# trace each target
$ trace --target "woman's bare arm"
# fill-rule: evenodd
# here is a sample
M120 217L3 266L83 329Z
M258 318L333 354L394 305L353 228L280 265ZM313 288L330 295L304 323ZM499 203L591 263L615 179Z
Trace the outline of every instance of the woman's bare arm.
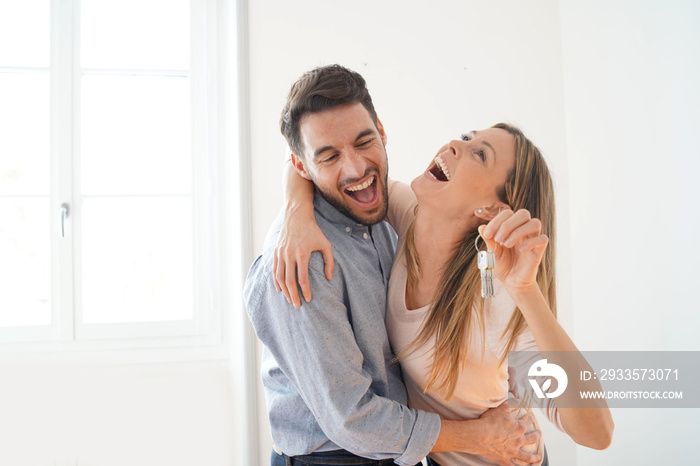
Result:
M301 305L297 284L301 287L303 297L308 303L312 298L308 276L308 265L312 251L320 251L324 257L326 279L331 280L334 266L331 244L323 234L317 224L315 219L313 202L314 192L313 184L298 174L291 163L285 163L284 174L285 216L275 249L273 263L273 275L276 288L284 294L287 300L297 308Z
M561 359L557 363L566 369L567 374L577 374L582 370L591 370L590 366L557 320L536 282L537 269L548 243L548 236L541 234L539 220L530 218L529 212L522 210L517 212L507 211L499 213L488 225L479 228L489 250L494 251L496 259L496 277L502 282L524 317L540 351ZM614 427L612 416L604 399L587 402L586 407L558 408L563 428L579 444L596 449L606 449L610 444ZM590 381L586 387L578 387L582 382L574 377L569 377L569 387L557 400L557 404L565 406L580 405L579 388L587 390L601 390L598 381Z

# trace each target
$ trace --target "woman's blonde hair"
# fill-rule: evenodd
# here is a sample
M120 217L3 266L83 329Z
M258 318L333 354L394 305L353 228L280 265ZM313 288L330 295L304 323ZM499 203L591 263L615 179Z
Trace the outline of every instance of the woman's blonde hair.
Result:
M485 332L483 321L484 301L480 294L480 273L478 269L474 244L478 233L476 229L467 233L456 249L446 267L424 324L415 340L397 356L399 360L434 339L435 343L426 391L435 386L446 389L448 400L455 392L460 367L467 355L469 327L474 309L478 312L482 336ZM553 185L547 165L538 148L516 127L503 123L492 126L509 132L515 138L515 164L504 185L497 190L498 199L510 206L512 210L527 209L533 218L540 219L542 226L542 232L548 236L549 242L538 270L537 279L538 285L556 317L555 252L555 209ZM407 264L409 286L420 279L419 265L414 238L415 220L408 231L404 250ZM501 363L505 362L507 355L526 326L523 315L516 308L501 338L509 338L501 356Z

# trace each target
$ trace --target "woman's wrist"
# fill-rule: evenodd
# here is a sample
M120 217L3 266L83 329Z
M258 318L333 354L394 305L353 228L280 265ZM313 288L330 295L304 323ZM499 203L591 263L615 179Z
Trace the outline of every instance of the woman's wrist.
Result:
M287 200L284 208L286 217L301 217L304 219L310 220L315 218L313 200L308 200L302 201L298 199L293 199L291 198Z
M538 294L542 294L537 283L533 281L533 283L527 285L521 286L509 286L506 282L504 285L509 294L514 300L522 299L530 299Z
M533 307L534 304L539 304L542 302L547 303L537 283L534 283L523 287L509 287L505 285L508 292L516 305L517 306L522 309L527 309Z

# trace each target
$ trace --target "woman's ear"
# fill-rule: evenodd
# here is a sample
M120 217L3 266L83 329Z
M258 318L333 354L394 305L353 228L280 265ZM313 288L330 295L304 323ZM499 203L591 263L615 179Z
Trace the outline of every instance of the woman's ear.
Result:
M479 218L488 222L492 220L501 212L505 210L509 210L511 208L506 203L499 203L489 206L479 208L474 211L474 215Z
M307 180L312 181L310 176L301 157L298 156L292 152L291 157L292 164L294 168L300 176Z

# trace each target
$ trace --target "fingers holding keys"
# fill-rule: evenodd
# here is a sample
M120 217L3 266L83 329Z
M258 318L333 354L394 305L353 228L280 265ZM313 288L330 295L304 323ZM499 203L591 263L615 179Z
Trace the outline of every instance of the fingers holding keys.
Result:
M540 247L545 247L548 243L547 236L541 233L542 225L540 220L536 218L531 218L529 211L521 209L516 212L509 210L501 212L492 220L486 225L479 226L479 232L481 236L487 244L488 249L492 251L496 249L496 245L500 245L506 248L511 248L518 246L519 251L528 251Z
M502 224L515 215L513 211L509 209L499 212L484 228L482 236L485 240L489 240L493 239L495 242L495 237L500 228ZM528 215L529 218L529 212Z
M539 235L541 230L541 222L537 219L531 218L530 212L525 209L521 209L516 212L510 210L506 210L500 213L492 220L488 223L483 231L482 237L486 240L491 240L505 247L511 247L526 238Z
M478 231L480 236L484 241L486 245L488 251L494 251L497 245L497 244L491 235L491 237L486 237L485 235L485 231L487 227L487 225L482 225L478 227ZM478 237L477 240L478 242Z
M531 217L530 212L524 209L519 209L516 213L510 210L502 211L487 224L479 227L479 233L486 243L489 250L494 252L495 256L494 275L512 291L524 290L536 283L537 270L549 241L547 236L542 233L542 224L539 219Z
M539 236L541 229L541 222L537 219L530 219L525 222L515 227L508 236L504 236L508 233L506 233L499 231L496 236L496 240L506 247L512 247L533 236ZM505 240L501 235L502 232Z
M528 239L523 242L519 248L519 251L525 252L539 248L543 252L547 245L548 245L549 239L546 235L542 234L541 235L534 237Z

